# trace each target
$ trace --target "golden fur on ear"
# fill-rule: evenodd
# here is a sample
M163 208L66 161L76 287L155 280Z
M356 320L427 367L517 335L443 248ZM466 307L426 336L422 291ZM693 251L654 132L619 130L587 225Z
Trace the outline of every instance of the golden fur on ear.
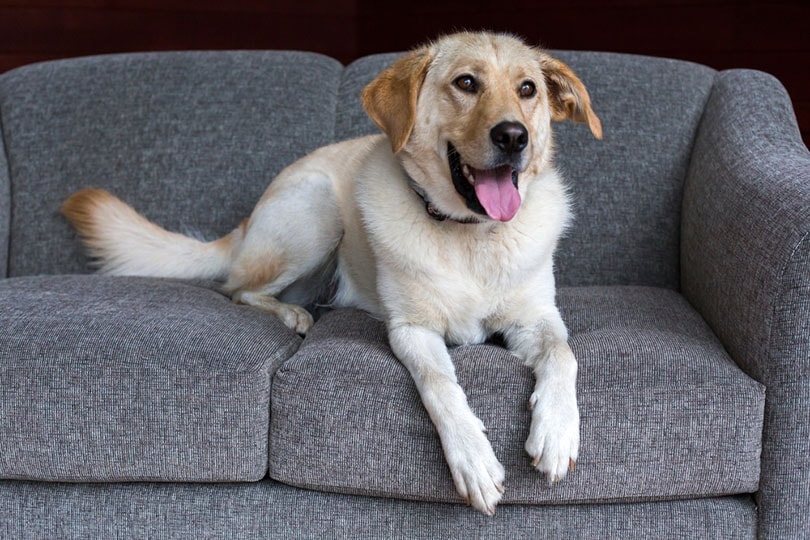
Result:
M543 53L541 60L549 95L549 101L552 112L552 120L561 121L568 119L581 123L586 123L597 140L602 138L602 126L600 120L592 109L589 95L583 83L566 64Z
M361 98L365 111L390 139L393 152L397 153L407 142L415 121L417 99L426 75L427 70L433 58L428 48L422 48L414 51L399 59L381 73L364 88Z

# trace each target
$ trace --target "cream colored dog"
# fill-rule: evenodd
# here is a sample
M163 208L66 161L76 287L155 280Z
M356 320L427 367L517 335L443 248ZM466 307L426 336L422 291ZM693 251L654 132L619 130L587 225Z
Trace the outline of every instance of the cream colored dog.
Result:
M103 190L87 189L69 198L62 208L105 274L222 279L233 300L272 312L302 335L312 326L312 316L300 306L311 300L299 293L318 289L312 281L334 266L338 289L331 305L359 307L385 320L392 351L410 372L439 436L458 493L483 513L492 514L503 493L504 472L456 377L447 346L478 343L499 332L508 348L533 370L537 382L529 400L533 413L526 450L536 468L554 482L563 478L579 456L579 417L575 389L577 362L567 343L567 331L556 307L552 255L569 218L566 190L552 164L551 121L569 119L586 123L598 139L602 129L583 84L565 64L511 36L483 33L461 33L445 37L403 56L364 88L361 102L384 133L323 147L288 167L271 184L248 219L226 237L207 243L166 231L146 220L127 205Z

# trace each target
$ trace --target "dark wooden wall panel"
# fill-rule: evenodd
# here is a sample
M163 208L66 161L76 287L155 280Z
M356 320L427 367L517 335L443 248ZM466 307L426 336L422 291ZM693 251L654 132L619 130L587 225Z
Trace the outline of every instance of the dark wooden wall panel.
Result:
M175 0L113 1L73 0L60 2L0 0L0 72L33 61L82 55L119 52L195 49L252 49L285 48L318 51L346 61L356 57L354 0L335 0L331 2L296 2L292 0L265 2L253 0L226 2Z
M494 29L517 33L536 43L555 49L604 50L680 58L702 63L718 69L740 67L760 69L778 76L791 94L806 144L810 137L810 0L508 0L410 0L393 4L376 0L236 0L228 2L213 0L0 0L0 72L39 60L91 54L148 50L209 49L262 49L287 48L323 52L346 62L364 54L405 49L440 34L459 29Z

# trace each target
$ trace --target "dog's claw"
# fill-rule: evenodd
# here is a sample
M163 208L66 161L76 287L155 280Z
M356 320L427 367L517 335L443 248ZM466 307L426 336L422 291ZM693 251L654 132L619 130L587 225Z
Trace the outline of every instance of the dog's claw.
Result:
M576 469L576 461L572 459L569 459L569 470L570 472L574 472Z

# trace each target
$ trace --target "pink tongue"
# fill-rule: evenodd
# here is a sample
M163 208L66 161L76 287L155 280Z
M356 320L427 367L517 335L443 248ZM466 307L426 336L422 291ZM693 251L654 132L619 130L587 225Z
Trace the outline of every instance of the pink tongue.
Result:
M512 181L512 168L507 165L494 169L474 171L474 186L477 197L490 218L500 221L509 221L516 215L521 203L521 196Z

